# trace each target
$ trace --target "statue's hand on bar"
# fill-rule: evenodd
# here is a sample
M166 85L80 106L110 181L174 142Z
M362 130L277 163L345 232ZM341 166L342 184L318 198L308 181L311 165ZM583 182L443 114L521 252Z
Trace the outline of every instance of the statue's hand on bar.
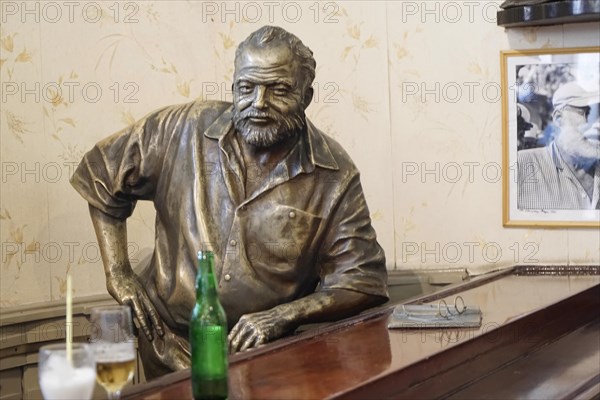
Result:
M228 337L230 349L230 353L242 351L267 343L284 335L290 330L290 322L280 306L265 311L243 315L230 332Z

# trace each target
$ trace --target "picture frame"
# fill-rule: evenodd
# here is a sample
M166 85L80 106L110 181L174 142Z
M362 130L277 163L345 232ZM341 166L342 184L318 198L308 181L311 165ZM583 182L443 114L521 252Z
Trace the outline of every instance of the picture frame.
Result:
M600 190L600 145L596 121L599 120L600 86L600 47L542 49L501 51L502 124L503 172L503 227L567 227L600 228L600 204L598 199Z

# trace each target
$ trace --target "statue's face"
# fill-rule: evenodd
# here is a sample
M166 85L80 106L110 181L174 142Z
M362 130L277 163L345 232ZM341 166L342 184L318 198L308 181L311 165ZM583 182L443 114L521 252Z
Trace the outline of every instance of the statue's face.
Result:
M573 159L587 165L592 162L597 162L600 158L600 104L595 104L589 107L578 107L566 106L561 112L561 119L559 120L560 132L556 140L559 147Z
M247 143L253 146L264 148L272 146L297 134L304 126L305 93L304 80L300 74L301 70L298 60L288 48L282 45L275 44L261 48L257 48L250 45L244 49L236 61L233 87L234 97L234 110L233 121L236 129Z

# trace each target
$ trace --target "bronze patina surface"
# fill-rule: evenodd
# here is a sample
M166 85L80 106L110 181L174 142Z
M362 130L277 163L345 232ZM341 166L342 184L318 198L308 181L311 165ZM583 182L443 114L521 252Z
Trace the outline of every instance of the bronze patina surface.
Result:
M139 345L148 378L189 367L188 323L195 298L196 251L208 247L214 251L219 295L228 317L231 352L252 348L288 334L301 324L333 320L349 316L387 300L385 258L374 231L356 167L340 145L306 120L304 111L312 99L316 63L310 50L296 37L280 28L266 26L251 34L236 50L233 103L197 101L163 108L98 143L83 159L71 180L74 187L87 200L103 258L109 292L118 302L131 305L140 330ZM127 256L127 220L139 199L153 201L156 211L156 239L153 255L141 274L134 273Z

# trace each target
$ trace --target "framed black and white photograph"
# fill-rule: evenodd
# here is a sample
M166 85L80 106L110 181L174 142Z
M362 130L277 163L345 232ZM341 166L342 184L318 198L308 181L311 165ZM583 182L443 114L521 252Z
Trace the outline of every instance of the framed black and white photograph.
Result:
M600 227L600 47L584 48L575 48L505 51L501 53L503 141L503 226Z

